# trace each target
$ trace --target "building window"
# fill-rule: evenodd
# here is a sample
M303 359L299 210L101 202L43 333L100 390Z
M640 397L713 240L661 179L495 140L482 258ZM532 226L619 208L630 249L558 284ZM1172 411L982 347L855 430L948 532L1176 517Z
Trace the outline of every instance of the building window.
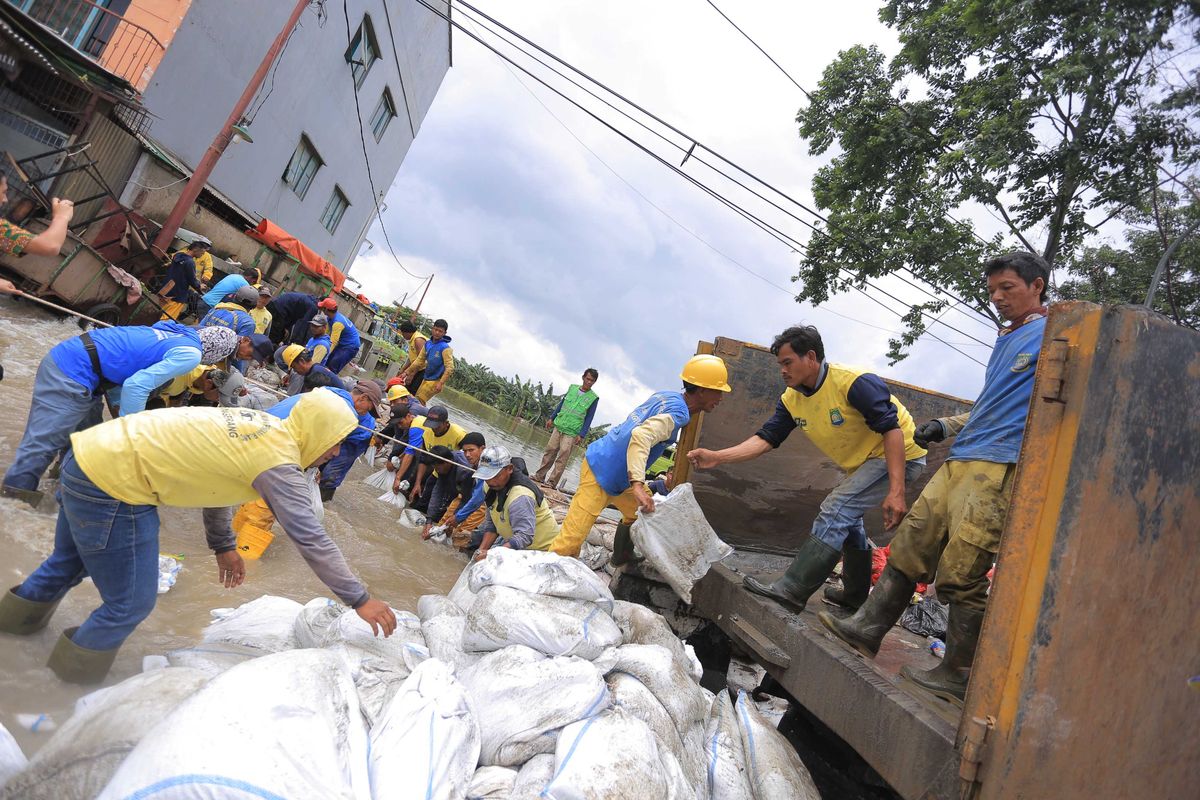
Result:
M318 169L323 165L323 161L307 136L302 135L282 177L284 181L303 200Z
M338 186L336 185L321 217L321 223L330 233L334 233L350 203Z
M397 115L395 105L390 90L385 89L371 117L371 126L376 142L380 141L391 121Z
M356 87L361 87L372 65L379 57L379 47L369 15L364 15L363 20L350 45L345 54L346 61L351 64L352 72Z

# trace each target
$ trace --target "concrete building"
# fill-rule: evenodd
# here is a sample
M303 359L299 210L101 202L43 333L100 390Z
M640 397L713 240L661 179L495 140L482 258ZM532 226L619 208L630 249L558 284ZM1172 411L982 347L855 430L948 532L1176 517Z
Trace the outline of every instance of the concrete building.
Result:
M209 187L249 218L268 218L342 270L355 256L375 213L371 181L380 202L391 185L451 63L449 23L413 0L348 0L349 40L341 3L313 4L303 16L248 112L244 123L254 142L231 143L209 180ZM196 166L294 5L283 0L250 4L236 0L194 0L144 89L144 104L154 118L148 138L188 167Z

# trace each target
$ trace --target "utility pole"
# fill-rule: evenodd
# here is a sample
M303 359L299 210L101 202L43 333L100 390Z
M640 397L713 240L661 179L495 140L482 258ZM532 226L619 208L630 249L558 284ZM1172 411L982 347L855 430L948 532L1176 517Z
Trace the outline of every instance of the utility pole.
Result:
M433 279L434 275L431 274L426 284L416 308L410 321L414 322L419 314L420 309Z
M276 37L227 119L200 161L154 241L152 247L165 255L188 211L199 195L224 151L232 139L234 126L238 124L264 80L272 63L281 51L288 37L310 0L298 0L283 28Z

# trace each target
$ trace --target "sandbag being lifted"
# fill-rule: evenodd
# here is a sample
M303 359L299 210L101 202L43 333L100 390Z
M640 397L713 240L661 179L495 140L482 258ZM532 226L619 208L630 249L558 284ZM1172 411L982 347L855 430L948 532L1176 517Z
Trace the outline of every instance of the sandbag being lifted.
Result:
M685 603L691 604L691 590L695 583L706 574L712 564L730 555L734 549L721 541L707 520L695 499L691 483L683 483L676 487L665 499L656 501L655 510L649 514L639 513L631 528L631 535L636 548L646 560L647 564L657 571Z

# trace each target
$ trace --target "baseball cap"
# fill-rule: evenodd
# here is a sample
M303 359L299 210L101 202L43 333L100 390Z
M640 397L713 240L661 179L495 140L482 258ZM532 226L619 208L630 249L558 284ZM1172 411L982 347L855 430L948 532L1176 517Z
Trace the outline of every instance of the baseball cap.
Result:
M261 296L265 296L269 297L273 295L272 288L268 285L264 284L258 287L258 294Z
M387 399L389 403L398 401L412 396L411 394L405 386L400 384L396 384L388 388L387 395Z
M318 303L318 307L322 309L334 310L335 312L338 308L338 303L333 297L327 297Z
M443 406L437 405L429 408L426 414L427 421L434 423L443 423L448 421L448 410Z
M260 363L265 363L270 361L275 351L275 346L268 336L260 334L250 334L249 337L253 346L253 358Z
M378 384L373 381L359 381L353 386L353 390L368 397L375 406L379 405L382 401L382 393Z
M322 313L319 313L314 316L310 322L310 326L321 327L327 327L328 321L327 317Z
M508 450L502 446L496 445L486 448L482 453L479 464L475 473L476 478L482 480L488 480L500 473L503 468L511 465L512 457Z
M258 292L248 285L239 287L233 294L233 302L253 302L257 304Z

